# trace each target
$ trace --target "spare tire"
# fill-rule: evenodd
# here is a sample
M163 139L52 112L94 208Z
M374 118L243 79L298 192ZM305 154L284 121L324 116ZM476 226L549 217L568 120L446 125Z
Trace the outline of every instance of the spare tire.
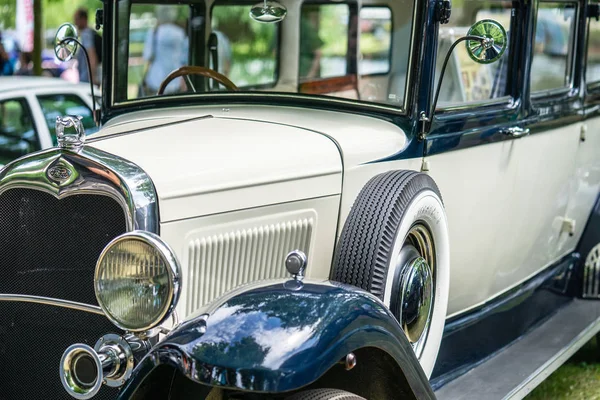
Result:
M449 281L449 239L446 216L441 195L437 186L430 176L413 171L391 171L373 177L360 192L345 222L336 250L331 278L336 281L356 286L377 296L389 308L400 323L416 354L426 375L430 376L434 366L442 336L446 317Z

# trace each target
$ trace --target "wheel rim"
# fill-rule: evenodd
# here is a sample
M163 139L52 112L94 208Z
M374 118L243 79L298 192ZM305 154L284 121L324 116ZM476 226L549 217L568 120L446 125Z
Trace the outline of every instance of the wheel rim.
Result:
M435 254L432 236L425 225L418 223L409 230L396 260L396 265L392 297L390 308L400 323L418 358L422 353L425 345L433 311L434 289Z

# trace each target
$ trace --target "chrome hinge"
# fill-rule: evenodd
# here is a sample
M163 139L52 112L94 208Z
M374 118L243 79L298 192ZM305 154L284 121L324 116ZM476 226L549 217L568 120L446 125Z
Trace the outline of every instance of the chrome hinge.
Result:
M427 131L427 126L430 121L430 117L429 119L426 114L423 110L419 115L420 129L420 131L418 135L418 140L422 141L426 139Z
M448 24L451 14L451 0L438 0L436 4L436 8L435 19L441 24Z
M590 18L594 18L597 22L600 18L600 5L596 3L594 4L588 4L587 9L587 17Z
M95 26L96 30L100 30L104 23L104 10L102 9L97 9L95 14L95 18L96 24Z
M585 142L586 138L587 129L587 125L585 124L584 123L581 127L580 132L580 140L581 142Z

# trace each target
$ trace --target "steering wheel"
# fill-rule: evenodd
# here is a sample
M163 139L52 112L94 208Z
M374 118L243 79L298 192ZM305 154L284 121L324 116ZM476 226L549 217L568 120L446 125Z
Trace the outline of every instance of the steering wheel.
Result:
M212 69L198 66L182 66L169 74L162 82L156 95L162 95L170 82L179 77L187 75L200 75L214 80L221 84L231 91L239 91L238 87L224 75ZM195 88L192 87L195 93Z

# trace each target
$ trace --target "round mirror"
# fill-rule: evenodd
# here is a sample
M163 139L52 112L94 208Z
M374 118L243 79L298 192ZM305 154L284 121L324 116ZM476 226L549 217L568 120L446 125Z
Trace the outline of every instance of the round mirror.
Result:
M78 35L76 27L72 24L66 23L59 27L55 36L55 53L58 59L62 61L69 61L74 55L77 50L78 46L77 42L74 40L67 40L70 39L77 39Z
M482 40L466 40L467 51L470 57L476 62L484 64L492 63L498 60L504 53L506 49L508 40L507 34L502 25L492 19L487 19L476 22L468 31L467 36L479 36Z
M256 4L251 8L250 12L250 16L253 20L264 23L276 23L282 21L286 17L287 11L286 7L278 2L274 1L265 0L264 2Z

